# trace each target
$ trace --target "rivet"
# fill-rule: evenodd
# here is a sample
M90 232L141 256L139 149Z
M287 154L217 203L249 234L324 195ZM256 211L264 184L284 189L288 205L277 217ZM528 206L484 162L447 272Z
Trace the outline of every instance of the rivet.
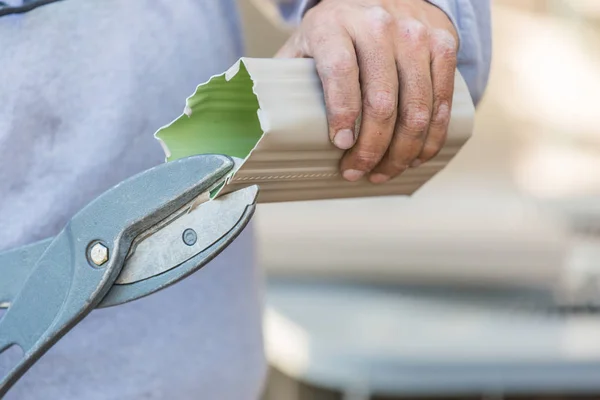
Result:
M196 233L193 229L189 228L183 232L182 238L184 243L189 246L193 246L197 241L197 235Z

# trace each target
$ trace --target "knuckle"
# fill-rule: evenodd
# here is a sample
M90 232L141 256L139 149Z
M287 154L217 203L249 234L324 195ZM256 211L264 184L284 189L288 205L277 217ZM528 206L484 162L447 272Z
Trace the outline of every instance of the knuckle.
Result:
M331 54L329 58L323 62L321 68L322 74L326 77L345 75L353 73L357 71L356 57L350 50L344 49L340 49L334 53L336 54Z
M368 90L365 95L364 106L364 113L378 119L384 120L386 121L395 118L397 110L397 95L394 90L388 89L378 89L374 90Z
M393 167L398 170L403 170L409 167L412 162L419 156L423 147L423 143L419 140L411 140L407 142L404 141L403 145L396 145L390 153L390 162Z
M419 103L414 103L408 105L405 109L402 114L402 126L410 133L414 133L415 135L419 135L425 131L428 127L430 122L431 116L431 111L427 105Z
M353 162L357 169L363 171L370 171L376 166L380 159L381 155L375 151L363 149L357 149L353 157Z
M399 24L400 29L400 33L403 39L408 42L416 44L421 44L427 40L429 35L428 29L422 22L412 19L410 20L402 20Z
M437 58L442 60L446 63L448 63L454 66L456 65L457 59L457 55L454 49L443 47L445 48L434 48L432 51L432 57Z
M360 94L355 95L347 90L338 88L334 84L325 90L327 117L330 122L348 125L353 125L360 114L361 108Z
M455 38L451 33L444 29L434 29L430 34L432 45L433 52L447 57L456 57L457 46L457 42Z
M431 160L433 158L438 155L441 150L443 146L443 142L432 142L428 141L424 146L420 156L420 159L424 162Z
M446 101L441 101L431 121L431 124L437 126L447 126L450 121L450 107Z
M382 33L386 31L391 24L393 20L392 16L387 10L380 6L373 6L366 9L365 15L366 21L370 29L377 33Z
M388 169L395 175L407 169L410 161L401 155L391 155L388 161Z
M334 121L340 124L349 126L354 125L356 121L360 114L360 109L350 104L344 103L337 104L334 102L329 106L328 115L328 119L333 122Z
M432 59L436 59L442 62L446 66L455 68L457 63L457 56L456 52L452 49L439 49L434 48L431 55Z

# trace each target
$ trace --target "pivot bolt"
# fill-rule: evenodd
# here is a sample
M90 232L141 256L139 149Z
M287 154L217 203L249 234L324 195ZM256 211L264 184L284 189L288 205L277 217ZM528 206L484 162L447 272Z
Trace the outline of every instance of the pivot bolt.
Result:
M108 248L101 243L96 243L89 249L89 257L93 264L100 266L107 262L109 258Z
M184 243L189 246L193 246L197 241L197 235L196 233L193 229L189 228L183 232L182 238Z

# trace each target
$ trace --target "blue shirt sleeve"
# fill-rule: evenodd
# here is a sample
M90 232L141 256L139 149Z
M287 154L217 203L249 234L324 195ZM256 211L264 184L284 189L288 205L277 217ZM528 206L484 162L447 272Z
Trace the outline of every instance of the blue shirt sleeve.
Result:
M460 43L458 55L457 66L469 89L473 102L477 105L482 97L488 82L491 59L491 17L490 0L426 0L446 13L453 23L458 33ZM306 10L318 3L319 0L253 0L260 6L261 4L276 8L282 18L289 24L296 24L300 22Z
M473 102L477 105L484 93L489 77L492 44L491 37L491 19L490 0L426 0L446 13L453 23L459 36L460 44L457 63L459 71L467 83Z

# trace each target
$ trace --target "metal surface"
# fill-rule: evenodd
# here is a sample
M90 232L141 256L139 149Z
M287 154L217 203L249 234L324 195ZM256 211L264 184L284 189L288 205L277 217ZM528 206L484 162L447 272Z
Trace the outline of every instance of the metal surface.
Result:
M155 134L170 156L211 152L227 152L246 159L223 190L228 193L255 183L260 186L259 203L393 195L411 195L449 163L472 135L474 119L474 107L467 85L458 70L455 75L453 103L446 143L438 156L418 168L411 168L397 178L380 185L372 185L366 177L356 182L347 182L339 175L339 161L344 151L337 148L329 140L327 118L322 85L312 59L265 59L243 58L225 73L225 81L221 76L201 85L188 101L188 107L182 118L196 129L180 130L181 124L169 124ZM251 109L256 107L255 120L250 120L243 140L236 140L202 128L218 117L220 132L240 132L238 111ZM257 144L247 155L239 146L232 153L232 146L251 140ZM219 102L204 102L196 100L208 94L218 96Z
M134 283L158 275L183 263L198 253L210 246L230 231L233 226L238 222L245 210L246 206L253 204L258 192L257 187L253 186L226 195L209 202L204 203L192 210L184 213L165 227L138 243L134 252L128 260L126 266L116 280L116 284L123 284ZM193 229L197 234L196 242L190 245L182 241L182 233L188 229ZM243 207L238 206L243 203Z
M230 209L226 211L230 216L238 214L240 218L230 226L230 230L220 238L215 238L214 243L181 264L168 268L160 274L134 283L124 284L115 284L97 307L100 308L122 304L149 295L183 279L199 269L219 254L243 231L253 215L258 194L258 186L251 186L233 193L222 196L218 200L226 200ZM39 242L0 254L0 265L2 276L11 278L0 281L0 308L7 308L26 280L37 260L53 240L47 239ZM121 273L131 268L129 261L126 261ZM139 236L147 237L143 233Z
M7 308L16 297L18 293L24 285L27 279L35 266L37 261L51 243L54 238L49 238L38 242L0 253L0 308Z
M196 243L197 239L197 234L193 229L189 228L183 232L182 239L185 244L189 246L193 246Z
M64 229L53 240L32 245L24 250L11 252L8 256L1 256L0 272L3 282L11 282L0 289L9 289L0 295L3 303L11 303L0 323L0 352L17 344L23 351L23 357L13 368L0 378L0 397L57 341L96 306L110 290L121 271L135 237L171 215L220 181L233 168L233 161L226 156L206 155L183 159L176 162L164 164L135 176L117 185L96 199L71 219ZM90 266L88 258L89 244L101 240L106 246L111 256L101 269ZM44 245L48 245L29 271L9 263L5 265L5 261L31 261ZM20 282L25 284L18 291L15 286Z
M92 245L90 249L90 259L95 266L101 266L108 261L109 256L108 252L108 248L101 243L97 242Z
M167 287L190 275L212 260L223 250L236 239L246 226L250 220L255 210L255 205L258 192L258 186L251 186L238 192L245 192L244 196L238 198L231 206L240 212L238 221L230 229L227 233L207 248L192 257L176 267L159 274L143 280L128 284L115 284L99 306L98 307L107 307L120 304L140 298ZM131 268L128 264L126 268Z

